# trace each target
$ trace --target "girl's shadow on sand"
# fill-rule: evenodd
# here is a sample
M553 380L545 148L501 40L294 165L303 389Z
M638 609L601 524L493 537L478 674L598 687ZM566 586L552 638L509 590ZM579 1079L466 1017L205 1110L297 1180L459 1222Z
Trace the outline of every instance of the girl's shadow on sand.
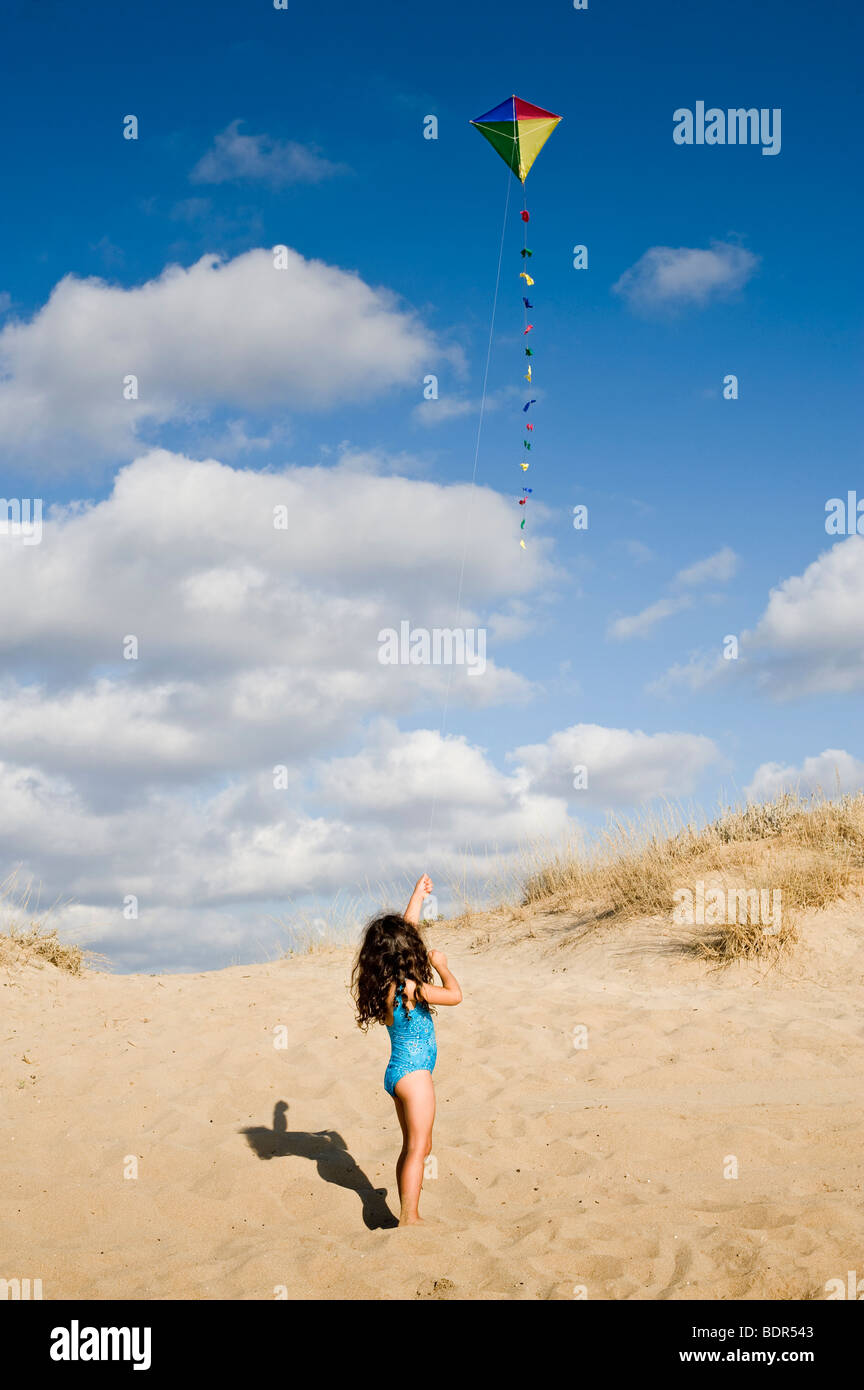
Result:
M305 1132L287 1130L286 1118L288 1104L280 1101L275 1104L272 1130L262 1126L244 1128L241 1132L261 1160L292 1155L315 1161L319 1176L325 1181L356 1192L361 1199L364 1224L369 1229L391 1228L399 1225L386 1203L386 1189L375 1189L349 1152L341 1135L334 1131Z

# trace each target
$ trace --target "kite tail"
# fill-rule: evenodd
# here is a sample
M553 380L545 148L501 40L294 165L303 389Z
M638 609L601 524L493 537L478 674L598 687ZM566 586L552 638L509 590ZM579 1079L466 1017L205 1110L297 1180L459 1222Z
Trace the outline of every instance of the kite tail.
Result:
M528 228L530 216L527 206L527 190L523 197L523 208L521 215L523 226L523 244L521 254L523 268L519 278L524 279L526 292L534 283L534 279L528 271L528 264L533 254L528 246ZM526 429L523 444L524 453L520 465L523 474L527 472L531 461L526 457L532 446L531 435L535 426L526 420ZM533 331L533 324L529 320L529 313L533 308L533 303L527 293L523 296L523 339ZM524 350L527 369L524 376L530 388L533 384L533 350L526 345ZM523 486L523 496L518 505L527 509L528 497L533 490ZM527 518L524 511L519 530L524 532ZM534 401L529 400L523 408L525 415ZM520 548L526 549L524 537L520 541Z

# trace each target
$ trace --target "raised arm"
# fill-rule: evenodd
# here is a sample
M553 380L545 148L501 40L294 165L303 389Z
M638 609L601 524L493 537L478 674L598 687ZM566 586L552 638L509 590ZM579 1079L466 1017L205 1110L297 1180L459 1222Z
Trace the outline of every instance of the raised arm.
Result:
M429 960L439 975L442 981L442 987L425 983L421 986L423 999L428 1003L446 1005L457 1005L463 1000L462 992L457 979L449 969L446 956L442 951L432 950L429 954Z
M429 876L424 873L418 880L403 916L405 920L413 925L419 925L422 906L424 899L431 893L433 885Z

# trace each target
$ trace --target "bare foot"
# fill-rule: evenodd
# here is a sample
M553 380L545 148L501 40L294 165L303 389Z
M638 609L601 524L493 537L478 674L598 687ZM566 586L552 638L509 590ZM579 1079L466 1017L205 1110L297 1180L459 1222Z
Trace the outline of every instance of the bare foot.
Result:
M426 1225L425 1221L417 1215L412 1217L400 1217L399 1223L399 1227L418 1225Z

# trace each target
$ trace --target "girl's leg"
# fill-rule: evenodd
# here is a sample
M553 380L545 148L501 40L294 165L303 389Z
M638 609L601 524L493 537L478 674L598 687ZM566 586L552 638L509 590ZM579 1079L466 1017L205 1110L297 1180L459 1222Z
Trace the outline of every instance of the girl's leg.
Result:
M401 1209L399 1226L420 1223L418 1207L423 1178L424 1162L431 1149L433 1124L435 1115L435 1096L431 1073L425 1070L409 1073L401 1078L395 1087L396 1095L402 1103L405 1121L404 1158L400 1157L401 1166L399 1185Z
M401 1195L402 1171L408 1147L408 1130L403 1103L398 1095L394 1094L393 1098L402 1134L402 1147L396 1165L396 1174L397 1190Z

